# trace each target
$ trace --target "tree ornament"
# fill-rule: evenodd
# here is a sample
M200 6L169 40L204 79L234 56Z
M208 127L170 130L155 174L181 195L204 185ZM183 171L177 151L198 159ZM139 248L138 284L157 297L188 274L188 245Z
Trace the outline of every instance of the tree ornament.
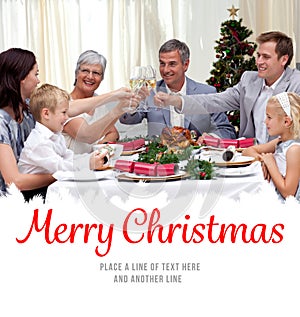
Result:
M230 18L231 16L234 21L235 17L236 15L237 17L237 11L239 11L239 9L234 7L234 6L233 4L231 9L227 9L230 13Z

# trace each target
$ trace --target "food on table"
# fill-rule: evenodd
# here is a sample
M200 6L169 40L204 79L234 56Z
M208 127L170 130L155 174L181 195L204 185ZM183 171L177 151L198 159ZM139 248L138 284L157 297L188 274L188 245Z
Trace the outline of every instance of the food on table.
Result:
M170 149L175 151L179 149L187 148L191 145L197 145L197 144L192 138L191 133L188 129L181 127L176 126L171 128L167 127L163 128L160 139L162 144L167 146Z
M185 168L185 170L189 175L191 179L198 180L209 180L213 178L215 173L214 168L214 163L213 163L209 161L196 159L195 158L191 158L188 162Z

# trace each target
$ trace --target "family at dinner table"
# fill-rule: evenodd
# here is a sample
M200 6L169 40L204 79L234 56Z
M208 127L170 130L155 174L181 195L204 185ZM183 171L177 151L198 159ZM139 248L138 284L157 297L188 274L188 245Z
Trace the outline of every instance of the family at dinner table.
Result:
M156 88L150 91L144 87L136 91L124 87L101 95L95 93L104 78L107 61L105 57L93 50L85 51L79 56L75 70L74 88L70 93L49 83L40 86L38 64L33 52L19 48L13 48L0 52L0 195L7 195L9 186L13 183L22 192L26 201L37 195L46 196L48 186L57 180L52 175L59 170L68 171L79 169L100 169L106 162L106 152L93 151L93 145L98 143L117 142L120 136L115 124L119 120L121 124L133 125L147 120L148 137L159 136L165 127L181 126L194 132L198 144L202 144L206 135L218 138L234 139L243 137L248 138L255 138L257 144L244 149L242 155L250 156L261 162L264 178L273 185L281 200L294 195L300 202L300 71L289 66L293 58L293 44L291 38L279 31L261 33L257 38L258 47L256 61L257 71L244 71L239 83L223 92L216 92L215 87L197 82L186 76L190 61L190 51L186 44L176 39L172 39L162 44L158 52L160 79L156 83ZM238 133L230 123L225 112L231 110L240 110L240 127ZM103 110L105 105L111 102L117 103L111 110ZM139 104L146 101L147 110L139 110Z

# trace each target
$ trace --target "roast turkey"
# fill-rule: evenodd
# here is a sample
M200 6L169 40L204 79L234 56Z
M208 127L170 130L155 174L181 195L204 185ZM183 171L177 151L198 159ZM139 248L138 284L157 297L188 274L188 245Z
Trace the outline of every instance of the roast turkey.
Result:
M160 139L162 144L168 146L169 149L177 150L178 149L182 149L186 148L191 145L198 145L192 138L191 133L188 129L181 127L177 126L171 127L173 128L167 127L163 128Z

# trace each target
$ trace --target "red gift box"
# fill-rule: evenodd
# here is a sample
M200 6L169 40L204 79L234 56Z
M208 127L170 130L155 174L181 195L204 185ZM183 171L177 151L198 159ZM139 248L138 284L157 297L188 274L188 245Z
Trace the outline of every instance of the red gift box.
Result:
M223 148L227 148L229 146L233 146L238 147L239 142L237 141L239 140L233 139L220 139L219 147Z
M139 174L150 176L156 176L157 164L153 164L141 162L135 162L134 167L134 173Z
M124 142L119 142L117 143L123 145L123 151L131 151L136 150L144 146L145 144L145 140L141 138L142 139L137 139L132 141Z
M239 146L240 148L244 148L252 146L255 144L255 139L253 138L245 138L247 139L242 139L238 140L239 142Z
M145 140L141 138L142 139L137 139L133 141L133 149L135 150L140 148L144 146L145 146Z
M177 164L171 163L169 164L163 164L157 165L157 171L156 169L157 176L165 176L174 175L178 172L179 168Z
M214 137L212 136L206 136L205 135L204 140L205 145L210 146L223 148L227 148L229 146L234 146L237 148L245 148L251 146L253 146L255 143L255 138L237 139L228 139L222 138L224 139Z
M115 163L115 164L114 168L120 171L132 173L134 169L134 163L133 161L121 160L117 160Z
M123 145L123 151L132 151L134 148L133 149L134 145L132 141L128 142L119 142L117 143Z
M205 136L204 139L204 143L208 146L218 147L219 145L220 139L218 138L213 137L208 135L209 136Z

